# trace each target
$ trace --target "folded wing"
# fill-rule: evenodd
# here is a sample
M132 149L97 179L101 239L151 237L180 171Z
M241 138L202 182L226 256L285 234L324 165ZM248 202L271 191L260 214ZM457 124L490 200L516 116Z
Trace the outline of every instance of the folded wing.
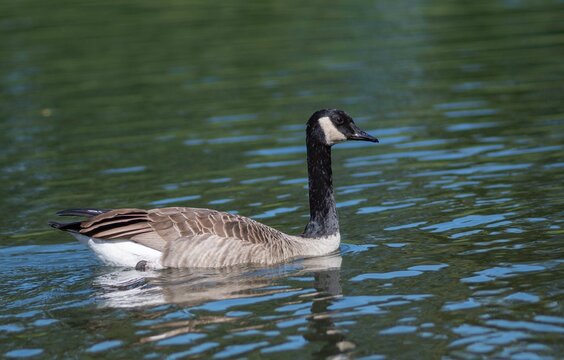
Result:
M176 207L147 210L134 208L110 210L104 212L93 209L83 210L67 210L60 215L72 215L91 216L87 221L68 224L55 223L60 229L78 232L89 237L106 240L130 240L163 252L163 266L180 267L206 265L217 262L218 266L233 265L237 263L268 263L280 261L280 256L284 257L287 248L288 236L272 228L245 217L208 209Z

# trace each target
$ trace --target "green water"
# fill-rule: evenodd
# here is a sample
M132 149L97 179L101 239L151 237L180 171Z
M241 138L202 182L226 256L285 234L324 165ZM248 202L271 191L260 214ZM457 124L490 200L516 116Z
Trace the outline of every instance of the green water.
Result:
M564 352L563 278L564 118L564 3L560 1L341 1L216 3L201 1L67 1L5 0L0 3L0 325L0 354L6 357L71 358L236 358L481 359L558 359ZM326 107L346 109L360 126L379 138L381 144L349 143L334 147L334 175L343 242L340 254L266 269L249 268L232 271L169 270L145 273L103 266L79 243L46 225L57 210L73 207L107 208L177 206L208 207L249 216L289 233L300 233L308 219L304 138L304 125L311 112Z

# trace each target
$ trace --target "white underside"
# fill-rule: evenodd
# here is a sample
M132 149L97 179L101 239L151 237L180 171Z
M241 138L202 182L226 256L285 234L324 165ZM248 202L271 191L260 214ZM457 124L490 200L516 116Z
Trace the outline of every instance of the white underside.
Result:
M153 269L162 269L162 252L145 246L135 242L126 240L105 240L93 238L77 233L72 233L73 236L82 243L89 247L102 262L108 265L135 268L138 262L143 260L147 262L147 267ZM340 242L340 233L331 236L314 239L294 236L290 237L296 242L290 246L294 246L298 250L297 257L314 257L328 254L338 249ZM222 264L215 264L214 259L199 253L196 251L189 254L195 258L203 262L197 267L222 267ZM211 250L208 246L205 251L209 254ZM256 259L257 263L261 263L260 259ZM246 250L241 247L241 251ZM205 261L207 257L210 261Z
M155 269L162 269L161 260L162 252L128 240L114 240L110 241L97 239L75 233L71 234L82 243L88 246L101 261L107 265L127 267L135 268L138 262L143 260L148 262L148 267Z

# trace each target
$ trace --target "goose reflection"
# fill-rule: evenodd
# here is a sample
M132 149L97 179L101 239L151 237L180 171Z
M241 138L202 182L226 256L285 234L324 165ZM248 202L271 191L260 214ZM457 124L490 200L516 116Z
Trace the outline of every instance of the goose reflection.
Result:
M100 275L95 279L99 304L106 307L122 308L154 306L164 304L177 304L189 307L193 310L201 309L212 310L226 310L233 306L251 304L261 301L267 301L294 291L304 301L311 300L310 313L306 318L308 327L302 335L307 342L320 344L317 356L345 355L356 346L346 339L346 334L337 327L331 314L330 307L333 302L341 297L340 273L342 258L339 254L332 254L327 256L305 259L271 268L253 268L222 270L203 270L173 269L161 271L149 271L121 270ZM237 317L215 316L198 316L191 319L151 325L152 334L139 339L142 343L163 341L181 335L192 333L200 333L205 325L237 321ZM277 280L293 277L313 276L313 284L306 289L294 286L279 286ZM234 333L250 329L241 323L229 332ZM258 329L268 325L251 326ZM264 352L270 352L266 347Z
M138 271L131 269L122 269L97 276L93 283L97 291L96 296L99 304L104 307L121 308L152 306L164 304L180 304L193 307L218 300L241 299L298 290L294 288L271 286L276 280L292 276L299 276L313 273L316 278L322 273L330 272L338 274L341 266L342 258L338 253L325 256L298 260L293 262L274 267L264 268L232 268L228 270L222 269L171 269L156 271ZM340 291L338 276L332 278L334 283L322 284L333 292Z
M311 315L308 319L308 332L302 336L309 342L315 342L321 345L320 349L314 354L316 358L330 358L333 356L346 355L357 346L346 338L346 334L338 327L330 313L330 307L336 299L340 297L342 293L340 282L340 271L329 270L315 273L315 277L314 286L317 291L311 305ZM342 358L348 358L347 356Z

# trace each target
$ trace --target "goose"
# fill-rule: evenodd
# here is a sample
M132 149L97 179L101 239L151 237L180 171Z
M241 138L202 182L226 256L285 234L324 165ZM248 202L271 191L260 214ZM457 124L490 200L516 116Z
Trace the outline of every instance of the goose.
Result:
M178 207L159 208L147 210L134 208L112 209L78 208L59 211L58 216L86 216L86 220L67 223L52 221L48 224L53 228L68 232L83 244L87 245L102 262L108 265L135 268L139 270L170 268L222 268L241 265L267 266L285 262L297 258L306 258L326 255L337 250L340 243L339 224L332 183L331 146L349 140L378 142L378 139L361 130L346 112L336 109L323 109L313 113L306 125L307 164L309 181L309 199L310 219L301 235L289 235L244 216L202 208Z

